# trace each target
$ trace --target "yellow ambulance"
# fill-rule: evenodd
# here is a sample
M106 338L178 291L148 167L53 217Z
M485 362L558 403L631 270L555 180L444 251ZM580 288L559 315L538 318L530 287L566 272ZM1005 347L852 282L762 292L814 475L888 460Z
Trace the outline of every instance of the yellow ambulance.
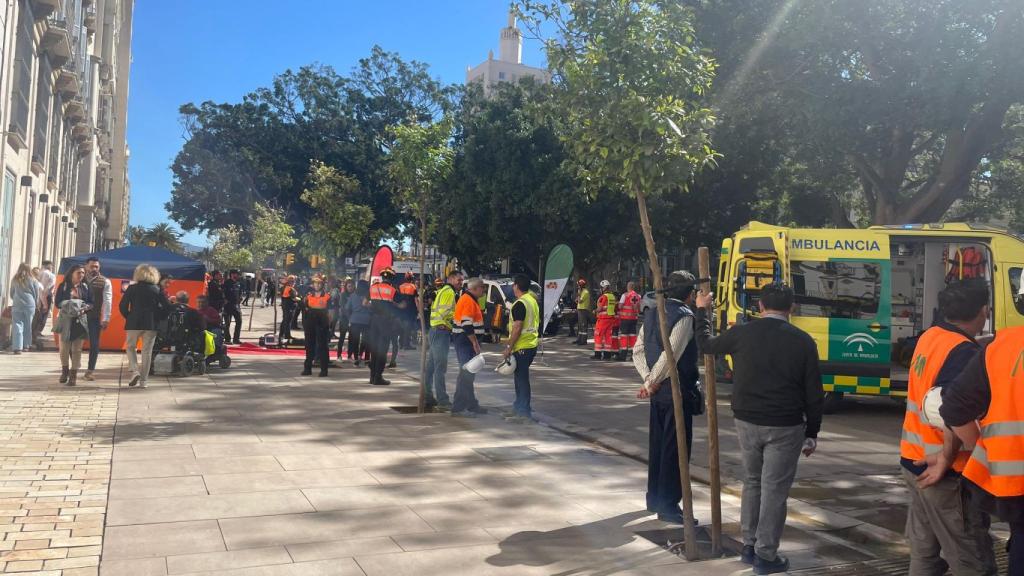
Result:
M845 394L906 396L910 357L919 334L940 320L937 303L939 292L952 280L973 278L986 280L992 289L992 306L986 334L1008 326L1024 325L1024 291L1020 282L1024 265L1024 239L996 228L966 224L943 224L880 226L864 229L796 229L751 222L722 243L716 294L719 331L757 317L760 288L773 281L783 281L793 287L796 296L792 323L808 332L817 341L826 393L826 410L834 411Z

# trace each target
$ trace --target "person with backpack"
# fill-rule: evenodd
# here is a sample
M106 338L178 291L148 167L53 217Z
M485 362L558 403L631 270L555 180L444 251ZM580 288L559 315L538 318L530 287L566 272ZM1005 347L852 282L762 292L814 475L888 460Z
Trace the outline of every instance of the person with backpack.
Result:
M160 274L154 266L144 263L137 266L133 275L133 284L128 287L119 303L119 310L125 319L126 343L130 371L133 375L129 383L130 388L137 385L141 388L146 387L151 365L157 332L157 323L165 318L168 311L169 303L158 286ZM138 340L142 341L142 361L140 366L136 351Z

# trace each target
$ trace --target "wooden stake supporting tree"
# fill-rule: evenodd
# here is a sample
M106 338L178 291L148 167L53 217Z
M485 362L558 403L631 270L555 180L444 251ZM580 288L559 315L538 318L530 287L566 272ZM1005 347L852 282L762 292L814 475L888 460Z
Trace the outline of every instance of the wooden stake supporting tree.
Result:
M704 381L706 394L709 446L709 459L712 525L712 556L717 557L721 555L722 520L721 515L721 480L719 454L719 429L717 409L717 393L715 363L715 356L711 354L704 354ZM702 292L707 293L711 292L710 265L710 259L708 247L700 247L698 251L698 263L700 288ZM706 311L713 324L713 305L709 305Z
M570 153L570 162L594 198L599 190L617 190L636 199L657 296L658 326L666 353L673 357L663 293L663 278L646 204L648 196L667 193L684 194L696 171L714 159L708 132L714 121L711 110L704 105L703 96L710 87L715 67L713 61L704 53L693 29L691 10L676 0L519 0L520 12L531 17L534 24L545 18L559 33L558 38L547 42L548 61L553 70L559 112L567 131L562 135ZM691 560L698 557L692 511L692 501L679 375L674 362L669 363L685 511L685 556Z

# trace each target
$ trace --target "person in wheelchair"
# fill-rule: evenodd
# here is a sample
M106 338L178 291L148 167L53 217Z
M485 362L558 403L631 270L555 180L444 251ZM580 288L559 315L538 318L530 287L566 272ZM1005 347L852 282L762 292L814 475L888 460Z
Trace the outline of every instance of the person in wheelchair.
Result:
M188 306L189 296L187 292L181 291L171 301L171 306L166 318L158 324L157 340L154 349L154 366L155 373L166 371L176 372L183 376L188 376L198 370L201 374L205 369L205 334L206 322L200 313Z

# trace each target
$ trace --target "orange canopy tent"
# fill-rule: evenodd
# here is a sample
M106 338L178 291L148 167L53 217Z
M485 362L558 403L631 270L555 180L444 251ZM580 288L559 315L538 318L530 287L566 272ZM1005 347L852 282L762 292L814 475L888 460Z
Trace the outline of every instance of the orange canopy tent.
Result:
M174 294L183 290L190 294L190 304L194 306L197 297L205 292L205 279L206 269L203 263L164 249L139 246L131 246L122 248L64 258L59 265L57 282L61 283L66 272L75 264L84 265L89 258L95 257L100 261L102 274L110 280L112 287L112 308L109 326L101 335L100 346L101 350L123 350L125 343L125 321L119 310L119 305L122 295L130 284L136 266L145 263L155 266L164 278L171 277L168 294ZM100 306L99 295L94 295L94 306Z

